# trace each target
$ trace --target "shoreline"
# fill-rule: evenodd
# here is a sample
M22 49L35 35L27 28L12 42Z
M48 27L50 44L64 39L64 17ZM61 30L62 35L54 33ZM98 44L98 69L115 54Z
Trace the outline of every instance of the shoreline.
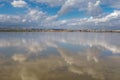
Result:
M47 30L43 29L0 29L0 32L93 32L106 33L120 33L120 30L68 30L62 29L64 30L60 29L45 29Z

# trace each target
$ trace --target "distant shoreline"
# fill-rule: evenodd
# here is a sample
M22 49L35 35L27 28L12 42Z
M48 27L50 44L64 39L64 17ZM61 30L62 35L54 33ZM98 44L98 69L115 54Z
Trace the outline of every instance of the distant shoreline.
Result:
M59 29L0 29L0 32L94 32L107 33L105 32L114 33L120 33L120 30L73 30Z

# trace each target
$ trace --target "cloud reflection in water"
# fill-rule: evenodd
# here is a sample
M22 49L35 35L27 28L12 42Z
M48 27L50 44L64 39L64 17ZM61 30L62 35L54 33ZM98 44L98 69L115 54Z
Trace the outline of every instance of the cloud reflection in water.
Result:
M112 33L114 34L108 33L18 33L14 34L10 33L6 33L4 34L0 34L0 36L4 35L5 36L0 38L0 57L4 56L4 58L1 58L0 65L0 71L5 70L9 70L7 74L8 76L9 74L9 80L41 80L39 79L46 80L62 80L60 79L67 80L65 79L74 80L73 75L76 79L82 79L89 80L87 79L96 80L107 80L105 79L114 80L119 80L120 78L119 76L120 72L120 62L119 64L120 56L120 44L118 41L120 40L119 33ZM4 75L0 77L3 80L7 80ZM10 70L12 70L13 70L11 74ZM5 68L4 67L7 66L7 69ZM5 73L7 72L3 72L3 74ZM4 68L3 70L2 67Z

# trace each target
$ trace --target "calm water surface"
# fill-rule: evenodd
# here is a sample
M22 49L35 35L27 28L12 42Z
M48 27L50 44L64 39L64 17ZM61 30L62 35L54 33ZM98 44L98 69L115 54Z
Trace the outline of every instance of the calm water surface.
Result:
M33 32L23 33L18 33L12 32L14 33L0 33L0 80L120 80L120 34L118 33L81 33L77 32L71 33L70 32L66 33L47 33L37 32L31 33Z

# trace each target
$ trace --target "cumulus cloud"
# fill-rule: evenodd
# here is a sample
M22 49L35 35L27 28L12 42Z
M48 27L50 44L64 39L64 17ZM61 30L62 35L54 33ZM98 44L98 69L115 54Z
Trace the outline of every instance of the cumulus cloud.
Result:
M58 15L54 15L54 16L47 17L46 20L48 21L52 21L57 19L58 17Z
M110 6L110 7L120 9L120 5L118 4L120 4L120 0L115 0L117 1L111 0L101 0L102 4Z
M54 0L33 0L40 3L46 3L50 5L57 6L61 6L61 8L58 12L58 15L63 15L65 13L69 12L71 10L76 8L77 9L80 11L89 11L91 8L93 12L93 9L95 13L95 9L96 11L97 9L96 14L101 10L98 9L102 9L100 7L100 1L92 0L93 1L85 0L56 0L58 1ZM89 8L88 10L88 5L89 6L92 6L90 7ZM88 4L91 3L91 5Z
M96 1L96 3L95 4L91 2L88 3L88 13L92 16L96 16L101 15L99 14L103 11L102 10L100 6L101 1L100 3L100 1Z
M82 9L83 7L85 9L87 5L89 2L94 3L98 0L30 0L33 1L40 3L44 3L48 4L52 6L61 6L66 5L66 3L71 1L72 2L76 4L72 7L76 7L76 6ZM111 0L99 0L101 1L101 4L105 5L103 4L110 6L114 8L120 8L120 4L119 6L120 0L115 0L117 1ZM69 5L68 3L67 5Z
M120 27L119 28L120 22L120 18L119 20L120 16L120 11L115 11L105 16L97 17L98 18L93 17L87 18L75 19L63 20L55 22L53 22L56 27L57 24L60 29L61 26L65 26L61 28L70 29L108 29L106 30L111 29L109 30L115 29L119 29Z
M120 9L120 1L116 2L115 0L116 3L112 4L111 7L115 8Z
M38 10L30 9L32 10L29 10L27 14L22 16L18 15L0 15L0 22L2 26L8 25L9 26L25 26L23 27L27 26L31 26L39 28L49 28L64 29L105 29L109 30L107 29L111 30L120 29L119 24L120 26L120 11L115 11L107 15L98 17L82 18L78 19L80 18L75 19L63 20L56 20L58 16L58 15L53 16L49 16L43 12ZM2 25L3 24L5 25Z
M26 7L27 5L27 3L23 0L13 0L15 1L11 2L11 5L13 5L13 7Z
M109 7L120 9L120 4L119 6L120 0L112 1L114 0L31 0L39 3L45 3L49 5L56 6L61 6L61 8L59 12L58 10L58 14L63 14L69 11L70 10L75 8L79 10L80 11L86 11L92 15L92 16L96 15L94 16L99 15L100 15L102 11L101 5L107 5Z
M31 9L27 11L26 14L27 15L0 15L0 26L4 26L8 27L12 26L11 27L17 26L15 27L22 26L20 27L24 26L22 27L30 26L28 27L33 26L38 26L39 25L40 26L42 21L46 18L46 14L43 12L36 9Z
M54 15L50 16L49 13L47 13L37 9L29 9L26 13L25 15L8 15L0 14L0 26L5 26L10 27L8 26L14 27L12 26L18 27L18 26L28 27L43 28L41 29L47 28L52 29L50 28L63 29L120 29L119 24L120 26L120 12L119 10L112 12L108 14L102 14L102 9L101 5L108 4L112 7L118 2L119 4L119 0L117 0L117 2L110 0L107 1L107 0L73 0L29 0L31 1L35 1L35 2L48 4L54 6L61 6L60 10ZM79 10L80 11L86 11L84 12L89 13L89 16L82 18L77 18L61 20L61 18L59 21L59 17L70 11L71 9L75 9L75 8ZM23 0L14 0L14 1L10 3L15 7L23 7L27 6L27 3ZM118 5L117 8L119 8ZM92 17L89 17L90 16Z
M73 7L75 4L75 0L67 0L63 5L61 8L61 10L57 13L59 14L63 14L69 10L69 9L73 8Z
M30 0L33 1L40 3L45 3L52 7L56 6L60 6L63 5L66 0Z
M102 9L100 5L101 5L101 1L99 0L98 1L96 0L88 1L90 0L67 0L64 2L65 3L61 5L61 9L58 11L57 15L60 16L65 14L66 13L71 12L69 11L74 11L74 9L78 10L80 12L81 11L85 11L86 12L91 16L96 16L101 15L102 11Z
M29 19L30 23L32 21L39 21L39 22L45 18L46 14L43 12L36 9L30 9L27 14L26 17L31 19Z

